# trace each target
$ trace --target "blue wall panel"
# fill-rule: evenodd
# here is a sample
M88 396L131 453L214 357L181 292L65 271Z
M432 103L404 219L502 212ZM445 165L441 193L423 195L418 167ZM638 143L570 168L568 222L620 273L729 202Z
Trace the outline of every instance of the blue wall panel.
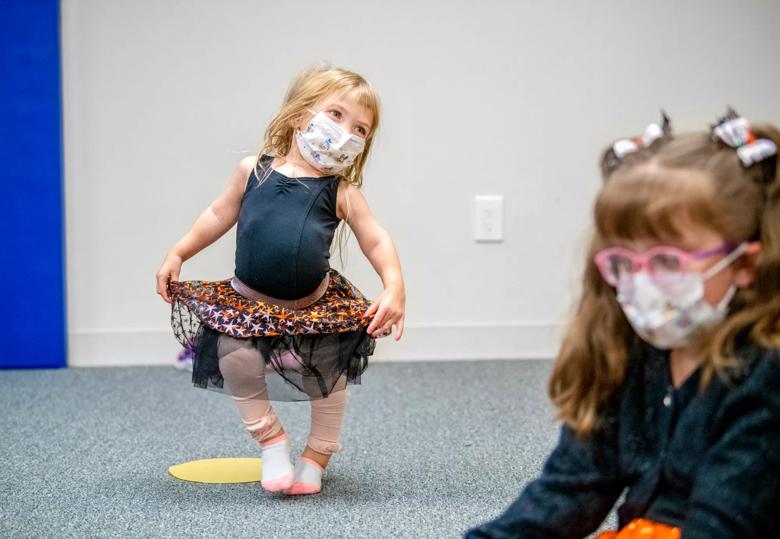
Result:
M59 367L66 365L66 345L61 118L60 54L59 33L59 2L55 0L0 0L0 189L2 204L0 208L0 290L2 297L0 332L3 336L0 346L0 368Z

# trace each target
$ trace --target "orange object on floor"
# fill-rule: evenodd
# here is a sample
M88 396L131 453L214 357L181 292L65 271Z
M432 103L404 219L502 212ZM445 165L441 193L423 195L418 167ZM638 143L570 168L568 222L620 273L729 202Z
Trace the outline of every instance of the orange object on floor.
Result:
M604 532L598 535L596 539L681 539L681 532L679 528L674 527L644 519L634 519L620 531L614 531Z

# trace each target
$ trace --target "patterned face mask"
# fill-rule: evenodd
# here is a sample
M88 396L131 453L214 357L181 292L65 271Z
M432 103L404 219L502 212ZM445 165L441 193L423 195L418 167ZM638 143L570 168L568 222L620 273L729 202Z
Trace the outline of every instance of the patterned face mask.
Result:
M689 273L675 279L673 283L660 282L645 272L639 272L627 275L617 286L617 298L631 326L642 339L660 349L667 349L683 347L691 344L699 328L712 327L721 322L727 314L729 304L736 292L736 287L732 285L723 299L714 307L704 300L704 285L706 280L724 269L743 253L748 245L744 243L730 254L704 273Z
M324 173L338 173L352 165L357 157L365 149L365 140L347 132L340 126L334 122L323 112L319 112L312 119L305 131L299 131L295 133L297 145L302 156L310 165Z

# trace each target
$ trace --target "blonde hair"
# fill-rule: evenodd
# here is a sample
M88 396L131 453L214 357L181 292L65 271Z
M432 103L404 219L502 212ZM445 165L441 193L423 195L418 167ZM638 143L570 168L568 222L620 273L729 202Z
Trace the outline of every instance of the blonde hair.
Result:
M706 355L701 387L705 388L715 372L728 382L727 369L738 364L736 353L738 346L749 343L765 347L780 347L780 177L776 156L747 168L743 167L734 149L712 139L708 132L676 136L667 135L621 160L615 160L611 148L604 153L602 161L603 186L594 206L595 230L587 256L582 292L572 321L564 338L548 388L550 396L558 409L559 417L579 434L586 434L598 427L600 414L605 403L623 381L630 349L638 338L627 322L616 299L615 290L603 280L593 260L594 254L615 239L668 239L681 237L680 218L712 228L731 244L747 241L761 241L762 249L757 257L754 278L750 287L738 290L725 321L708 333L700 335L700 345ZM776 127L767 125L752 128L756 137L772 139L780 147L780 132Z
M378 95L371 84L359 74L343 69L323 66L306 69L295 78L287 92L280 110L274 117L266 130L263 145L257 156L256 171L260 165L260 159L263 154L280 158L287 156L292 146L295 129L293 125L301 116L306 114L328 97L341 95L354 91L358 102L370 112L373 118L371 129L367 136L364 149L351 166L338 174L340 180L360 188L363 182L363 170L371 148L373 138L379 126L380 116L380 103Z

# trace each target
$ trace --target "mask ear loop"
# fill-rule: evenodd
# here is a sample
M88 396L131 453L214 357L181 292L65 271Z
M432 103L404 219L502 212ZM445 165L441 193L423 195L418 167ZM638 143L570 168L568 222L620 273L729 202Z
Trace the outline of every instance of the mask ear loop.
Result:
M737 289L736 285L731 284L726 294L722 300L714 307L718 311L722 311L726 310L729 305L736 295Z
M714 276L727 267L736 260L747 250L748 244L747 242L743 242L725 257L709 269L702 273L702 278L705 280Z

